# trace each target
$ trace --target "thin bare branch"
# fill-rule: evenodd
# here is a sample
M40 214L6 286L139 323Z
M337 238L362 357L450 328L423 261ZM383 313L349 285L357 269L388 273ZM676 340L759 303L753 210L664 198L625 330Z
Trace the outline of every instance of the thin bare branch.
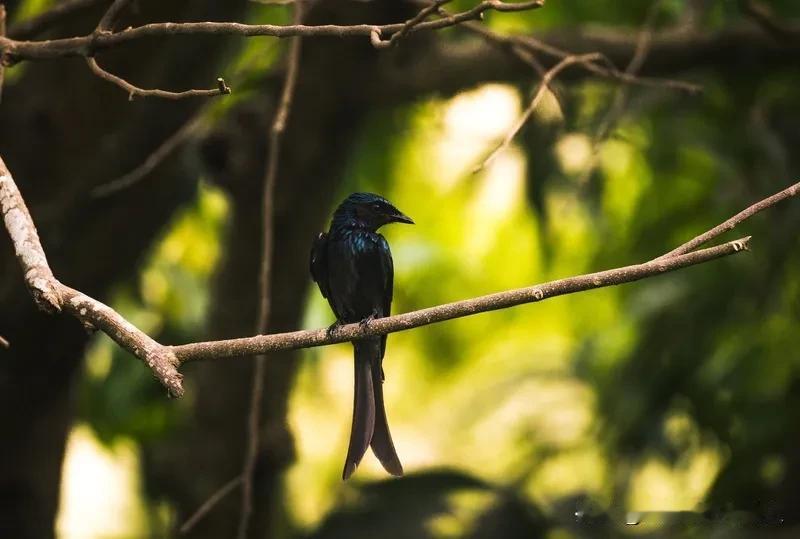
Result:
M783 41L796 40L800 39L794 32L777 17L772 13L768 5L763 4L755 0L740 0L739 3L744 14L750 18L777 41Z
M96 30L98 32L110 32L121 14L128 5L130 4L131 0L115 0L108 9L101 19Z
M234 491L242 482L242 477L240 474L224 485L201 505L194 514L189 517L180 528L179 531L182 535L191 531L197 523L201 521L214 507L230 493Z
M299 72L302 47L302 38L294 37L291 42L287 58L288 65L279 104L269 134L269 151L265 173L262 201L262 230L261 262L259 276L259 310L256 332L262 334L267 332L271 313L271 289L273 258L274 228L274 202L283 136L291 109ZM252 383L250 408L248 416L246 450L242 473L243 480L242 501L238 532L238 539L247 539L253 501L253 477L258 454L264 379L266 372L266 356L260 355L255 359ZM303 3L299 0L294 3L294 24L300 24L303 19Z
M563 59L546 73L539 84L529 105L500 143L492 150L484 160L473 169L473 174L482 170L487 166L504 150L508 147L515 136L527 122L539 104L550 84L557 75L563 70L571 65L579 63L584 64L595 61L600 58L601 54L596 53L584 54L586 55L570 56Z
M144 89L137 87L123 79L103 69L92 56L87 56L86 61L91 71L97 76L118 86L127 92L130 100L132 100L136 97L156 97L175 100L191 97L209 97L230 94L231 90L222 78L217 79L218 87L215 89L195 89L178 92L174 92L158 89Z
M655 20L663 2L660 0L656 0L650 7L638 37L633 56L624 71L625 76L636 76L644 63L650 47ZM624 110L628 97L629 87L623 85L618 88L611 107L594 137L595 145L603 140Z
M591 140L591 154L586 166L577 182L580 185L584 185L599 163L601 145L608 137L612 130L624 113L628 101L630 90L630 85L620 85L616 90L612 103L599 125ZM626 76L636 76L643 64L649 51L653 29L657 16L663 2L659 0L655 0L648 10L643 26L639 33L633 55L631 59L623 73Z
M532 67L541 78L546 74L546 70L529 48L523 46L515 42L515 40L497 33L491 30L484 25L476 22L464 22L462 28L480 36L487 41L501 47L506 48L522 62Z
M137 167L123 175L111 181L94 188L91 192L91 197L102 198L108 196L130 187L137 183L147 176L178 148L195 134L199 127L207 109L204 107L166 139Z
M678 80L631 75L619 70L606 56L601 54L598 62L587 62L582 65L586 70L596 75L623 83L648 87L655 87L683 91L693 95L702 91L702 86L684 81ZM562 59L575 55L566 51L530 36L508 36L510 41L533 51L538 51L557 59Z
M734 229L739 224L756 214L786 199L796 196L800 193L800 182L799 182L773 195L754 204L725 221L719 225L699 235L687 242L667 253L653 260L656 261L661 261L688 253L711 240L724 233Z
M388 48L403 38L416 26L423 22L431 14L439 12L441 6L450 2L452 0L434 0L431 4L421 9L415 16L408 20L399 31L395 33L387 40L382 40L379 33L371 34L372 44L377 48Z
M248 37L263 36L286 38L298 36L307 37L329 36L334 37L369 37L375 32L384 39L403 29L406 23L398 23L381 25L369 24L347 25L252 25L233 22L193 22L179 23L168 22L149 24L125 29L117 32L94 33L83 36L43 41L21 41L0 37L0 50L4 50L14 61L29 60L41 60L72 56L87 56L89 51L100 51L144 38L183 35L232 35ZM470 20L478 20L488 11L492 10L505 13L527 11L541 7L544 0L532 0L514 3L508 3L497 0L484 0L472 8L437 20L422 22L410 28L410 32L437 30L454 26Z
M529 287L516 289L478 297L384 318L375 319L365 327L358 323L344 325L331 332L326 329L309 330L183 345L171 347L181 362L229 358L285 350L314 347L344 342L411 329L448 320L540 301L554 297L636 281L706 262L748 250L750 236L724 244L665 259L552 281Z
M484 25L473 21L467 21L458 26L480 36L488 42L506 49L524 63L531 65L542 77L547 71L533 53L542 52L552 57L559 59L577 55L528 36L508 35L501 34L488 28ZM602 57L603 66L589 61L584 68L596 75L613 79L626 84L648 86L659 86L691 93L696 93L702 90L699 85L677 80L640 77L620 71L614 65L608 58ZM452 16L443 8L439 7L436 12L443 17ZM424 6L432 6L428 1L416 0ZM656 9L651 7L648 16L648 21Z
M8 35L18 39L28 39L44 31L73 13L105 3L109 3L111 0L65 0L55 4L49 9L29 19L18 22L9 27Z
M0 3L0 38L5 37L6 33L6 19L7 15L5 5ZM4 56L0 50L0 104L2 101L2 94L4 81L5 71L5 67Z
M8 349L10 346L10 344L8 340L1 335L0 336L0 347Z
M49 266L33 221L11 174L0 157L0 206L5 226L12 240L16 256L23 271L26 284L39 308L47 312L65 312L80 320L87 329L100 329L118 344L142 360L152 371L154 375L169 391L172 396L181 396L183 392L181 376L177 371L178 361L171 349L158 343L137 328L108 306L80 292L62 284L55 278Z

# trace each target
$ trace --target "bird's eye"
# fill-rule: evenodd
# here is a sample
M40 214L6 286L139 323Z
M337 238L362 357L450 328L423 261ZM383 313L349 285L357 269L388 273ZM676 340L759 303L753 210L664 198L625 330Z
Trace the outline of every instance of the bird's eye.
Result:
M381 204L377 202L371 204L371 208L375 211L380 211L381 209Z

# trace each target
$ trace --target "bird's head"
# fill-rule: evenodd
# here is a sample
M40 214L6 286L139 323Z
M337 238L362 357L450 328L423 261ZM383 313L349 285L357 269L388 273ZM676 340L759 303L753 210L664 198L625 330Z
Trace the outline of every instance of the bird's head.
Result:
M414 224L413 220L404 214L384 198L372 193L353 193L342 202L334 214L334 222L350 222L374 231L383 225L395 222L401 223Z

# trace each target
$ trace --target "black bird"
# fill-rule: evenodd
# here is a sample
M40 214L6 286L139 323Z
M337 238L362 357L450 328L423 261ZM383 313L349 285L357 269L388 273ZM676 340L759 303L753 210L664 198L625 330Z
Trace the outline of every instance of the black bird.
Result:
M320 233L312 246L310 268L312 277L317 283L322 294L328 301L336 317L332 330L340 324L360 322L367 325L372 319L389 316L393 292L393 262L388 242L376 230L383 225L394 222L413 224L412 220L383 198L372 193L353 193L344 200L334 213L328 233ZM386 339L386 335L353 341L355 371L353 415L349 446L342 477L345 481L355 470L369 446L387 471L393 475L400 476L403 470L392 441L385 412L382 386L383 380L382 361L385 353Z

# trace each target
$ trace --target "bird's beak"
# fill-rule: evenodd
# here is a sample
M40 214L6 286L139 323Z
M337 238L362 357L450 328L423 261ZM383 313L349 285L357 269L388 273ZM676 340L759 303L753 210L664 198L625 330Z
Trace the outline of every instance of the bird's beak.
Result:
M413 220L409 217L402 213L398 211L397 213L391 216L392 222L404 223L409 224L415 224Z

